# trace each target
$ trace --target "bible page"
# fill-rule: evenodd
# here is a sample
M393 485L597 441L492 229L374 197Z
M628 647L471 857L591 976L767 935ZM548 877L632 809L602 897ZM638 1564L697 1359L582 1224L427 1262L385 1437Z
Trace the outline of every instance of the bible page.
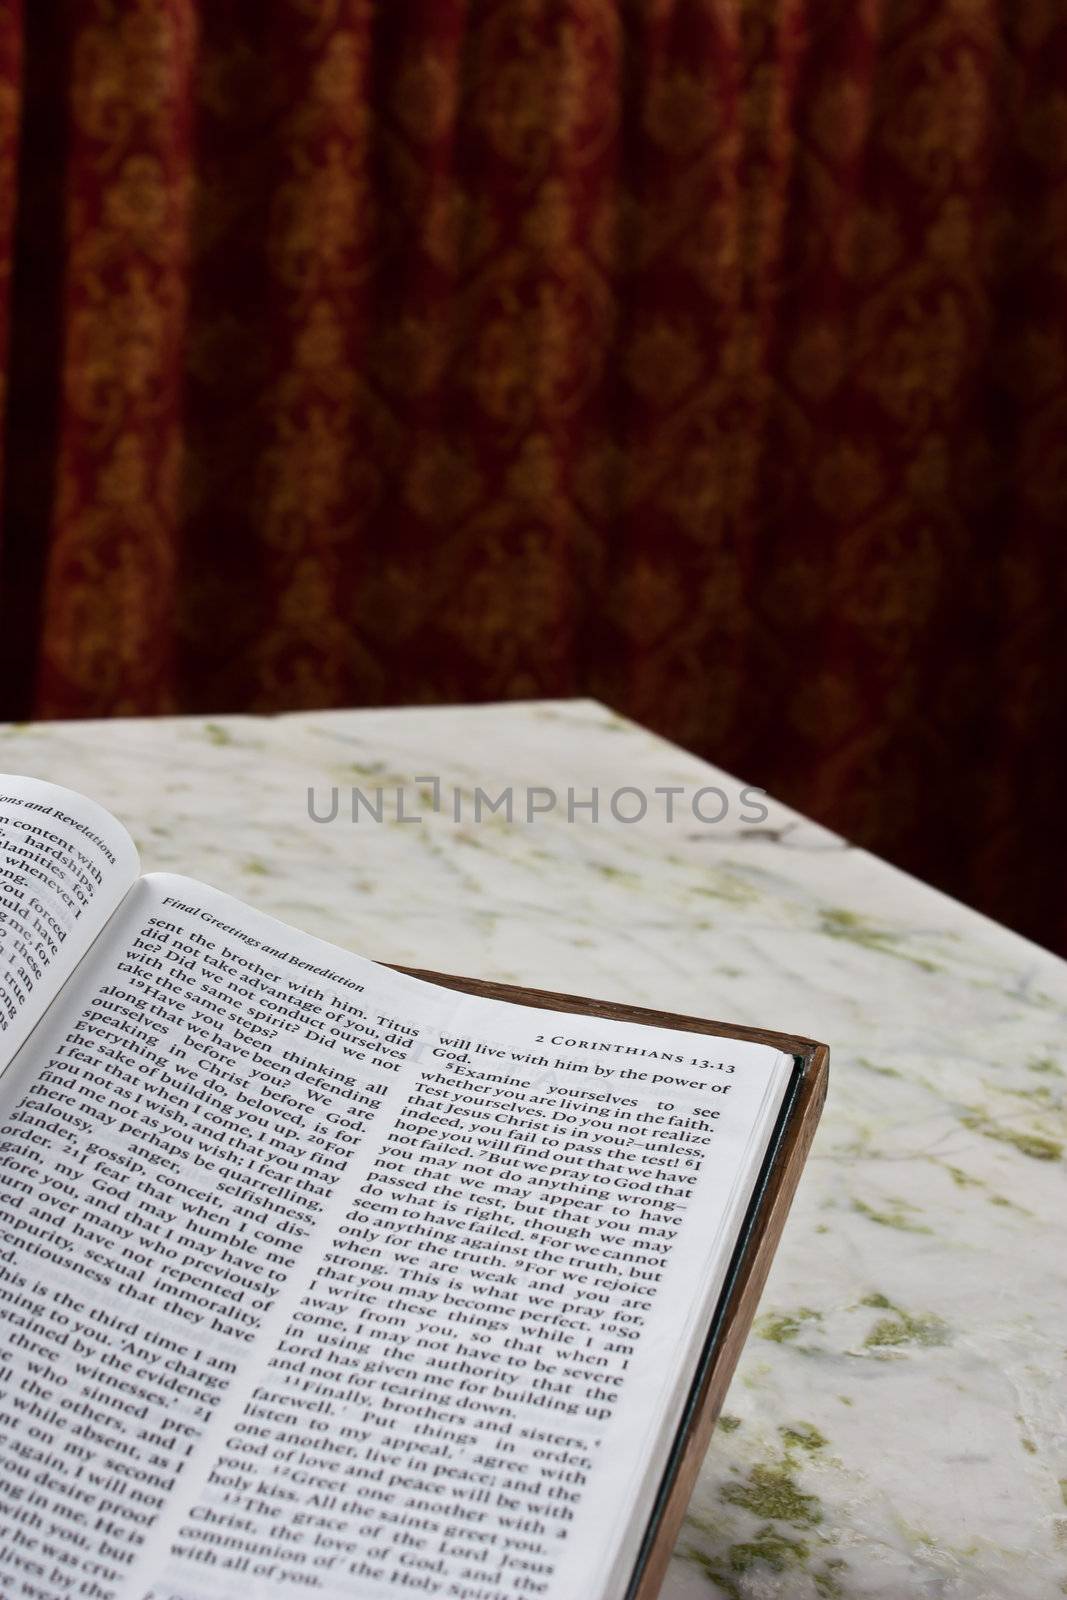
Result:
M330 1223L339 1185L407 1059L410 1030L433 1026L451 1012L451 998L409 998L404 980L254 914L186 879L138 879L85 962L75 972L0 1082L0 1595L6 1600L113 1600L184 1479L200 1468L208 1426L241 1385L280 1301L295 1292L310 1239ZM394 1000L404 1003L402 1032L378 1021ZM373 1012L363 1005L368 975L373 983Z
M791 1063L764 1046L481 1001L404 977L309 938L192 881L155 874L135 885L88 969L78 973L0 1088L0 1320L17 1331L0 1374L0 1591L6 1596L141 1600L426 1594L469 1600L620 1597Z
M24 777L0 774L0 1072L8 1064L137 877L140 867L134 842L119 822L96 803L66 788Z

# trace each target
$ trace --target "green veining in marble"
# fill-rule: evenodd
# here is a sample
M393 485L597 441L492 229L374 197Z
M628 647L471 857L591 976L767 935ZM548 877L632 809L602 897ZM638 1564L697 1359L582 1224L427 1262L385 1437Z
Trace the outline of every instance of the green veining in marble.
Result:
M861 1056L856 1058L858 1066L879 1076L896 1079L900 1079L904 1076L898 1069L890 1066L877 1064Z
M825 1448L828 1442L824 1435L811 1424L802 1422L791 1426L785 1425L781 1426L779 1431L787 1447L799 1448L812 1452Z
M1027 1063L1028 1070L1035 1073L1050 1074L1060 1077L1067 1075L1052 1058L1047 1056L1034 1058Z
M786 1343L795 1340L802 1330L805 1323L822 1322L822 1313L807 1307L799 1307L794 1313L766 1314L756 1319L755 1331L760 1337L778 1343Z
M996 1121L983 1111L971 1110L960 1114L960 1121L967 1128L989 1139L1009 1145L1031 1159L1043 1161L1059 1161L1063 1154L1063 1143L1043 1134L1034 1134L1010 1127Z
M722 1484L717 1492L721 1504L755 1519L757 1525L742 1537L729 1540L715 1519L695 1515L691 1520L713 1548L690 1546L683 1553L721 1593L734 1600L763 1593L764 1574L804 1573L816 1594L829 1600L844 1593L840 1579L848 1566L843 1557L826 1552L834 1543L833 1535L823 1531L825 1512L821 1499L798 1482L805 1460L816 1458L827 1446L825 1435L811 1423L802 1420L779 1426L782 1448L773 1452L769 1461L752 1463L743 1479Z
M779 1464L758 1464L752 1467L744 1483L728 1483L720 1489L721 1498L727 1503L739 1506L760 1517L771 1518L799 1527L812 1527L822 1521L823 1512L818 1497L800 1490L787 1454Z
M696 895L714 899L734 905L751 905L760 899L760 892L745 876L720 869L705 877L700 883L691 886L690 892Z
M851 1204L854 1211L881 1226L918 1234L932 1234L933 1230L928 1224L917 1222L907 1213L913 1213L916 1209L907 1201L900 1199L891 1200L890 1207L875 1207L857 1197L853 1197Z
M633 886L639 882L638 876L630 870L618 867L612 864L598 861L590 862L591 870L604 879L623 885Z
M828 908L821 911L819 917L820 931L832 938L844 940L866 949L905 961L931 974L940 971L939 965L922 956L917 955L901 947L905 936L887 929L881 928L855 913L842 908Z
M863 1340L864 1347L871 1349L899 1348L905 1346L935 1347L950 1343L950 1330L943 1318L933 1313L912 1314L895 1305L882 1293L872 1293L864 1298L860 1304L876 1309L888 1310L892 1315L878 1320Z

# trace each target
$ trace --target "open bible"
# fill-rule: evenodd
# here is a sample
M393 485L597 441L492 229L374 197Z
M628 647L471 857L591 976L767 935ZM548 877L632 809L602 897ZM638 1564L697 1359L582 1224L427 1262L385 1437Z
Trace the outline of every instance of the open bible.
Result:
M74 792L30 779L0 776L0 1593L9 1600L202 1600L425 1595L461 1600L610 1600L653 1595L790 1199L824 1091L826 1050L807 1041L459 979L421 980L313 939L190 878L140 872L133 840L108 812Z

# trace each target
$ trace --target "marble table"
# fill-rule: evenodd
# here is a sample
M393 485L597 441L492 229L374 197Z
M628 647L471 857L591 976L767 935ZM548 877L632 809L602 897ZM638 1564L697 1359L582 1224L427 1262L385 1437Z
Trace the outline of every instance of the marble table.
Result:
M0 729L0 766L85 790L122 817L137 839L145 868L178 870L206 880L314 933L376 958L597 995L813 1035L832 1046L830 1093L819 1134L666 1584L666 1599L941 1596L943 1600L1035 1599L1067 1590L1067 1463L1063 1361L1067 1322L1063 1105L1067 1066L1067 967L1059 960L775 804L760 822L731 779L590 701L478 707L16 726ZM514 790L514 815L472 815L475 787ZM382 822L350 820L351 788L383 791ZM697 818L692 797L709 786L723 790L728 814L718 823ZM557 807L524 821L528 790L557 792ZM312 820L307 797L326 816L334 786L341 802L334 822ZM566 804L598 788L601 816ZM696 804L710 819L723 802L707 793Z

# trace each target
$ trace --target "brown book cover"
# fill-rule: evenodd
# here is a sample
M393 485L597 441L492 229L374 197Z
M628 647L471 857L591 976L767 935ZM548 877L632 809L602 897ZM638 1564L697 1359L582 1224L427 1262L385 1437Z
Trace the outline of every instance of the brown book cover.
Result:
M412 976L465 993L532 1007L766 1044L793 1057L794 1069L708 1331L674 1442L623 1600L654 1600L660 1589L699 1469L755 1312L815 1130L826 1095L829 1047L803 1037L576 996L399 967Z

